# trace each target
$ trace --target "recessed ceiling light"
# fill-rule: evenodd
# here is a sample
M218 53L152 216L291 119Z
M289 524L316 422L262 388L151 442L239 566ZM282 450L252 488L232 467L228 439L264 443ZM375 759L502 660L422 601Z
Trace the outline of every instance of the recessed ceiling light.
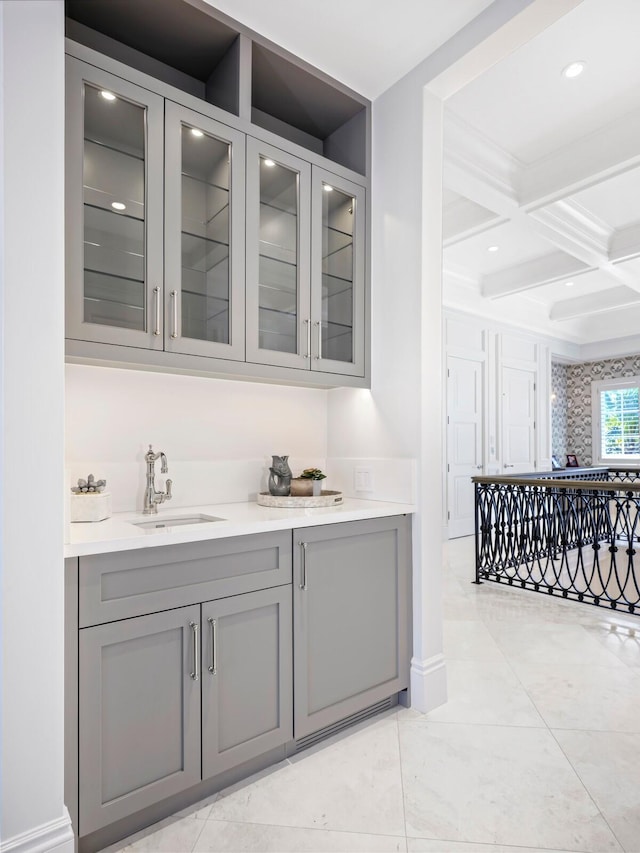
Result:
M126 209L126 205L124 203L118 202L114 202L110 204L115 210L122 211Z
M115 101L116 99L116 95L111 92L106 90L102 90L100 94L105 100L110 101Z
M582 61L574 61L568 65L563 69L562 73L565 78L572 79L577 77L582 74L585 68L585 63Z
M198 137L203 137L204 133L200 130L196 128L191 128L191 132L193 136Z
M570 287L574 286L574 282L572 281L569 281L565 282L565 284L566 287Z
M496 252L500 249L499 248L497 245L493 245L489 247L488 246L488 251L491 252Z
M325 192L331 192L333 191L333 187L332 186L327 184L323 184L323 188Z
M277 164L271 159L264 159L263 162L265 166L269 167L273 167Z

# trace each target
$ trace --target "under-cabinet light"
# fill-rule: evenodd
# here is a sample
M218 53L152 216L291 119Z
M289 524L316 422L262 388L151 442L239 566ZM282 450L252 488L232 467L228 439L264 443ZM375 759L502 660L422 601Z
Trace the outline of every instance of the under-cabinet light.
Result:
M271 159L264 159L263 162L265 166L269 167L273 167L277 164Z
M565 67L562 72L563 76L568 79L573 79L577 77L582 74L585 68L585 63L582 61L574 61Z
M126 209L126 205L124 203L118 202L114 202L112 203L111 204L112 208L119 211L122 211Z
M107 90L102 90L100 94L105 100L110 101L115 101L116 99L116 95L111 92Z
M191 132L193 136L198 137L203 137L204 133L200 130L196 128L191 128Z

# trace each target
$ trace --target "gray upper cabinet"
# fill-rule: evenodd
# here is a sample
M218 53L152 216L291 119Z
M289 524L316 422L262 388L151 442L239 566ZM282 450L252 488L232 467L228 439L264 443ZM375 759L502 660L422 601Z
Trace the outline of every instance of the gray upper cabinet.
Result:
M365 261L366 205L364 188L255 139L247 138L247 359L254 362L343 375L365 376Z
M198 668L200 607L196 605L88 628L79 633L79 763L80 783L79 835L85 835L197 783L201 777L200 748L200 689Z
M67 297L66 324L68 359L198 374L231 375L309 385L368 385L368 180L341 162L363 165L368 156L361 146L368 133L367 109L343 93L317 139L287 123L284 116L306 126L301 102L289 115L252 75L260 106L250 112L256 124L124 64L78 45L67 58L66 206ZM330 102L332 88L299 68L300 97L313 92ZM232 66L242 53L237 44L226 56ZM256 48L254 58L262 69L266 54ZM220 60L220 80L226 79Z
M253 362L305 369L310 367L311 320L310 313L310 246L311 168L308 163L281 150L252 138L247 139L247 359Z
M245 356L244 333L244 218L245 134L167 100L166 106L165 155L165 312L168 328L165 333L166 351L243 360Z
M294 737L299 740L408 687L409 680L410 582L410 521L405 515L375 520L353 522L294 530Z
M163 227L163 98L103 71L68 57L67 66L66 212L67 294L66 336L83 340L157 349L163 346L162 330L157 320L161 308Z
M292 738L292 676L291 589L289 585L219 600L202 605L203 640L202 645L202 748L203 778L208 778L286 743Z
M312 331L312 368L324 372L365 376L365 235L366 205L364 188L315 166L312 170L312 250L311 309Z

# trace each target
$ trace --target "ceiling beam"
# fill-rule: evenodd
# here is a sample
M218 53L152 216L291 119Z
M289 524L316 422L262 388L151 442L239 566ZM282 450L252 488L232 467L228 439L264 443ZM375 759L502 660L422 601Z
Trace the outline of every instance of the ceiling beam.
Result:
M492 228L506 221L505 217L500 217L466 198L461 198L444 207L443 214L443 243L445 247L455 244Z
M635 110L595 132L568 145L524 168L520 176L520 205L524 210L529 211L545 206L640 165L640 149L638 142L640 135L640 111Z
M559 321L573 319L612 310L629 305L640 303L640 294L621 285L611 289L566 300L560 301L551 307L549 314L550 320Z
M626 261L640 256L640 221L615 231L610 240L609 261L614 264L622 261Z
M481 292L485 298L496 299L525 291L564 279L579 275L594 269L575 258L562 252L557 251L482 277Z

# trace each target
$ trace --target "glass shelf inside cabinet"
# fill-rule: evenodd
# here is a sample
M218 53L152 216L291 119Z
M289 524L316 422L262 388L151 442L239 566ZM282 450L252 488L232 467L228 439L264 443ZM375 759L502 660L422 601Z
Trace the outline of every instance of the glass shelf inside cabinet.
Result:
M230 144L193 127L182 124L182 335L187 338L222 343L230 343L230 264L229 257L230 235Z
M354 271L353 238L354 230L355 200L352 196L342 193L327 183L323 183L322 206L322 358L346 362L353 361L353 329Z
M297 353L298 285L298 173L280 165L268 158L260 157L259 299L259 348L290 353Z
M83 170L84 220L84 320L88 322L144 331L145 324L145 109L109 92L84 84L84 147Z

